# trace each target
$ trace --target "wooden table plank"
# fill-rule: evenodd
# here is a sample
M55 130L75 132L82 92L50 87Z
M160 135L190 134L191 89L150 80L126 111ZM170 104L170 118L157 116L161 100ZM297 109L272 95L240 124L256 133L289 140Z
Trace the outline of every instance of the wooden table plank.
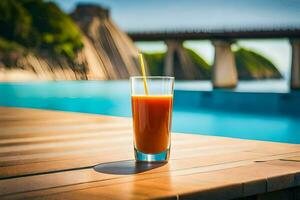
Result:
M263 155L254 153L240 152L240 156L238 158L231 153L217 155L212 158L209 156L200 156L192 158L185 159L185 158L181 159L171 160L170 163L157 169L149 171L149 173L156 173L166 171L174 171L178 170L191 169L191 168L195 169L201 167L218 164L224 163L228 163L246 160L254 159L262 157ZM81 171L79 170L69 172L70 174L74 173L74 175L69 175L73 177L75 182L71 182L65 183L63 179L53 178L61 175L59 174L51 174L43 175L43 180L45 183L47 185L48 180L53 180L57 181L57 185L77 184L85 181L90 182L102 180L102 176L97 176L102 174L97 172L92 169L85 169ZM24 185L30 186L32 190L42 187L50 187L50 186L43 186L40 182L36 185L28 184L31 182L36 182L33 180L39 180L40 177L33 176L35 177L28 177L21 179L21 183L27 180L27 184ZM100 158L95 157L85 160L91 162L95 165L96 164L101 163L105 160L107 160L109 156ZM1 181L5 184L5 188L11 183L12 185L16 185L20 179L9 179ZM90 173L88 180L86 175L77 175L81 173ZM118 158L115 160L113 154L111 160L116 161L123 160ZM105 178L109 177L112 178L116 176L112 175L105 175ZM17 188L12 188L14 192L19 192ZM85 178L82 180L78 177L80 176ZM130 158L130 155L128 153L127 158ZM83 164L86 161L82 159ZM2 189L0 185L0 194ZM6 190L2 192L8 192L7 188ZM72 162L75 160L69 160Z
M172 198L177 199L201 198L208 199L226 199L242 197L280 190L300 185L300 149L299 145L269 142L244 140L211 136L183 134L172 134L172 144L171 159L168 164L137 174L114 174L96 171L92 168L100 163L116 162L115 166L119 163L132 163L133 156L131 119L114 117L105 116L32 109L10 108L0 107L0 199L9 199L38 198L45 199L97 199L101 198L124 199Z
M83 169L74 171L64 172L64 176L68 175L72 179L60 179L61 173L56 173L43 175L40 177L38 176L28 177L20 179L11 179L1 181L5 184L5 189L0 187L0 192L2 188L5 192L9 192L8 187L12 189L12 193L20 192L20 188L14 186L20 182L26 186L24 187L31 187L25 190L34 190L53 187L51 184L55 181L54 185L59 186L64 186L77 184L87 182L92 182L115 178L121 176L117 175L111 175L103 174L96 172L92 169ZM233 163L235 167L242 165L246 163L253 163L257 158L261 158L263 156L260 154L248 153L244 152L240 152L239 158L231 153L223 154L210 158L212 156L201 156L192 158L184 159L172 160L166 165L157 169L146 172L144 174L151 173L149 174L158 173L159 177L161 172L168 172L188 170L189 173L193 174L203 170L203 166L204 167L215 165L221 165L218 169L222 169L222 166L227 167L223 164ZM48 186L49 182L48 180L53 182ZM94 158L90 160L96 160L98 158ZM34 185L29 183L37 183ZM83 179L79 178L83 176ZM300 155L300 152L297 154ZM233 165L229 166L232 167ZM114 160L114 158L111 159Z
M130 149L132 145L123 146L124 140L118 141L115 140L113 141L117 146L106 145L109 140L104 140L100 149L98 144L93 147L89 146L86 148L81 148L77 150L75 149L58 151L52 152L53 151L42 152L31 154L33 153L18 155L14 155L4 156L0 157L0 166L6 166L22 164L29 163L43 162L48 161L52 158L58 158L63 159L61 158L69 159L74 155L78 157L90 156L92 152L93 154L102 153L106 151L114 151L115 148L118 152L114 153L121 153L125 149ZM184 158L193 157L197 155L215 155L219 153L227 152L234 153L240 152L242 150L246 151L250 151L254 148L248 145L237 145L234 147L231 145L213 145L208 148L204 147L199 147L190 148L186 147L182 144L173 142L176 144L172 145L179 148L171 151L172 155L172 159L176 159L184 157ZM129 144L131 142L127 140ZM192 142L191 145L195 145Z
M12 198L23 197L30 197L48 194L54 194L54 196L48 196L52 199L71 199L81 195L82 198L82 193L88 195L85 197L89 198L91 194L96 194L96 197L101 197L104 193L106 197L117 198L118 193L115 192L108 195L105 191L121 191L125 188L130 188L133 184L135 189L139 186L144 186L150 193L146 195L153 195L150 197L156 197L156 193L152 190L160 190L165 192L163 196L173 195L185 196L202 197L215 199L220 193L219 189L222 187L221 195L223 191L231 190L234 184L236 188L234 194L241 190L242 186L243 195L248 195L270 191L270 185L278 185L278 183L273 181L280 175L285 174L291 181L299 171L299 165L291 167L291 166L286 167L277 166L273 162L267 163L261 163L244 166L225 169L211 170L206 166L207 170L202 173L187 173L188 170L182 171L176 171L171 173L167 171L161 174L155 173L148 173L140 174L135 177L122 176L121 178L115 179L107 179L100 182L91 182L90 185L86 184L83 185L77 184L67 187L61 187L44 190L39 190L21 195L14 195L7 196ZM282 188L292 186L290 183L282 182L280 186ZM217 184L217 189L215 185L210 185L209 183ZM66 193L66 191L71 191L71 193ZM217 198L218 199L227 199L225 198ZM86 189L83 189L85 185Z

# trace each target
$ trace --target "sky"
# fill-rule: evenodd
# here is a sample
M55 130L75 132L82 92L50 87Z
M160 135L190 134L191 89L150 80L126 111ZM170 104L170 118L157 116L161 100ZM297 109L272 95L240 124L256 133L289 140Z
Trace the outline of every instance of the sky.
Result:
M300 0L222 0L161 0L53 0L65 11L69 13L73 11L78 3L91 3L100 5L110 9L112 18L121 29L125 31L151 31L198 29L224 29L257 28L300 27ZM289 73L291 53L290 43L288 39L277 39L275 40L240 40L233 48L240 46L254 50L270 59L276 65L283 75L287 77ZM209 40L203 41L185 41L183 45L193 49L211 64L213 60L214 50ZM138 42L136 46L145 51L165 51L166 48L163 42Z
M72 12L78 3L89 3L98 4L110 8L112 17L124 31L145 30L180 29L210 28L237 27L243 27L292 26L300 26L300 0L54 0L67 12Z

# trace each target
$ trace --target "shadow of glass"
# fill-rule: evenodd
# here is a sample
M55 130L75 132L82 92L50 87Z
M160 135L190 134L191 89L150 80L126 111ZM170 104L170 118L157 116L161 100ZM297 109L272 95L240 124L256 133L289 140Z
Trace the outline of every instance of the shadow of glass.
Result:
M125 161L121 161L105 163L100 164L95 166L94 169L96 171L102 173L110 174L125 175L136 174L154 169L162 166L168 163L166 162L157 162L153 163L141 162L137 162L134 160L127 160Z

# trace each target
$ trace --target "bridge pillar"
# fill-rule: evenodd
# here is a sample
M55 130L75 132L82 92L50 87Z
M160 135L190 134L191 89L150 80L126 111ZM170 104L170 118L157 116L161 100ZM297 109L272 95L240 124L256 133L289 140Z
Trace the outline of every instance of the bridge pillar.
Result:
M169 76L174 76L174 68L173 70L174 61L173 57L176 47L177 45L178 47L178 43L177 43L173 41L165 41L165 42L167 46L167 51L164 63L164 75Z
M231 46L232 42L223 40L215 40L212 42L215 48L215 52L214 61L212 72L212 77L213 87L216 88L231 88L236 86L238 82L238 76L235 62L235 58L233 53L231 50Z
M167 51L164 63L164 75L171 76L175 76L177 80L178 79L194 79L199 78L200 75L186 49L182 46L182 41L178 40L167 40L165 42L167 46Z
M300 89L300 39L290 40L291 44L292 50L292 59L291 74L290 87L293 89Z

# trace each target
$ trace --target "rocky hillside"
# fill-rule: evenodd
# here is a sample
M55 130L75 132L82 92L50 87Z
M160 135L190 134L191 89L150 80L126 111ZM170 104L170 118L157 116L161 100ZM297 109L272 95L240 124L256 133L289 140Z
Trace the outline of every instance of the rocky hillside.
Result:
M5 80L14 80L16 75L22 79L36 79L57 80L64 79L68 80L97 79L118 79L127 78L131 75L140 75L137 57L137 50L133 43L124 32L121 31L110 19L108 10L98 7L87 5L79 5L71 17L62 12L54 3L40 0L0 0L0 79Z
M151 75L163 75L164 73L163 68L164 70L164 62L166 54L167 53L144 53L144 56L148 66ZM208 79L210 78L210 74L211 66L200 56L192 50L190 49L186 49L188 53L188 54L191 58L193 63L196 67L197 72L198 70L199 77L202 77L202 79Z
M74 20L84 33L83 39L84 47L83 51L87 58L89 70L88 77L90 79L97 78L102 75L106 79L120 79L127 78L131 75L139 75L139 66L137 58L137 53L138 51L129 37L116 26L109 16L108 10L93 6L94 5L79 5L72 15Z
M271 79L282 78L282 76L273 63L266 58L250 50L245 49L241 48L234 53L238 72L238 77L240 80L261 79ZM149 54L145 53L145 58L148 64L149 69L152 75L162 75L164 66L165 53L155 53ZM197 68L201 78L205 80L211 79L211 66L200 56L191 49L186 49L194 64Z
M2 0L0 3L0 67L6 79L14 79L14 75L17 74L21 76L20 78L39 79L85 79L86 75L85 61L82 57L81 50L83 46L81 39L81 32L69 16L65 14L54 4L50 2L45 3L41 0Z
M271 61L255 52L242 48L241 48L235 52L235 59L238 72L238 75L239 79L271 79L283 78L281 74L276 67Z

